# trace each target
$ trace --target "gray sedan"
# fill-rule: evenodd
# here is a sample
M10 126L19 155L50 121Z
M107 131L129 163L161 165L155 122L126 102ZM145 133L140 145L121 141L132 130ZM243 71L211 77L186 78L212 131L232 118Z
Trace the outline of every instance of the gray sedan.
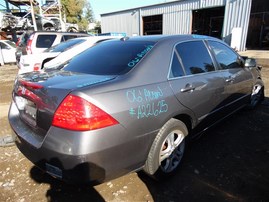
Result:
M246 106L254 107L264 98L264 86L259 69L253 59L243 59L226 44L219 40L211 37L195 35L163 36L126 37L103 42L83 52L68 62L53 69L19 75L14 85L13 98L9 113L9 121L12 128L17 137L16 143L21 152L38 167L56 178L75 183L90 182L100 183L133 171L142 170L155 178L161 179L175 173L180 166L187 141L200 135L206 130L231 114Z

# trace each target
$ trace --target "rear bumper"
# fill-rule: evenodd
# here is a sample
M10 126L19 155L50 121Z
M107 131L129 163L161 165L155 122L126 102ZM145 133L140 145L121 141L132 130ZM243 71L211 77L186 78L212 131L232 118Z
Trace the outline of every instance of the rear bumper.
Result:
M33 130L21 120L16 106L13 102L10 107L9 116L9 121L12 129L17 137L16 144L20 151L32 162L38 167L49 174L64 181L75 183L83 183L87 182L100 183L123 175L140 168L144 165L151 144L148 135L137 137L132 137L120 124L98 130L82 132L70 131L55 127L51 127L46 133L41 133ZM140 145L142 141L145 145ZM155 133L150 134L154 135Z
M74 183L86 183L90 182L96 184L102 183L106 178L106 173L105 169L92 162L85 161L87 155L83 156L84 155L76 155L72 156L67 154L59 153L55 151L43 147L38 149L34 147L17 135L16 144L19 150L32 162L40 169L54 177L67 182Z

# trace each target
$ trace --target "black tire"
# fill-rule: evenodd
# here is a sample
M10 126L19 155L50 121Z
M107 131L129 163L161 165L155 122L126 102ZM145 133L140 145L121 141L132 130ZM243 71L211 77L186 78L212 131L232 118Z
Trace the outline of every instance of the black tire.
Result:
M262 82L257 82L253 87L253 88L250 100L249 107L251 109L253 109L260 103L264 100L264 86Z
M78 31L75 27L72 27L68 28L67 32L78 32Z
M45 25L43 29L45 31L55 31L55 28L51 25Z
M161 129L157 135L152 145L147 159L144 167L144 171L151 176L158 180L160 180L175 173L180 166L179 166L182 160L185 149L185 145L186 141L185 141L188 131L186 125L182 122L176 119L170 119Z

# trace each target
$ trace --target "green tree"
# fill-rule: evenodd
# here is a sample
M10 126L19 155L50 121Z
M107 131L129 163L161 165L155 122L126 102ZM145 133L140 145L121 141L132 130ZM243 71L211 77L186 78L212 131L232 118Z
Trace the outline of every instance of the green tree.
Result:
M92 9L91 5L89 1L86 1L84 12L84 16L87 20L89 23L94 23L95 21L94 13Z
M70 23L73 23L78 24L80 30L87 30L88 24L95 21L93 12L89 1L85 0L61 0L63 14L66 16L66 21Z

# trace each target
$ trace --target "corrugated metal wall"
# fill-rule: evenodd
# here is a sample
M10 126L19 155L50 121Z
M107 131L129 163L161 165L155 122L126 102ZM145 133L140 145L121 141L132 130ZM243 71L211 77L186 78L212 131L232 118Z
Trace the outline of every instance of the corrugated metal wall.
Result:
M224 20L223 31L222 35L225 42L226 42L231 45L232 36L232 32L234 28L241 28L242 30L241 37L239 45L240 46L235 48L240 51L244 51L245 49L247 37L251 7L252 0L227 0L225 10L225 15Z
M111 13L101 15L101 24L103 33L110 32L125 32L128 36L138 35L142 35L143 29L142 17L163 14L163 34L190 34L192 25L192 11L199 9L216 7L225 6L225 13L222 37L229 45L231 41L231 35L233 28L240 27L242 28L242 34L240 46L237 50L244 50L245 48L250 12L252 0L181 0L172 2L132 9Z
M101 20L102 29L102 33L113 32L124 32L129 36L131 36L135 34L139 35L139 27L140 17L138 12L134 12L126 11L127 12L122 12L115 14L103 16Z

